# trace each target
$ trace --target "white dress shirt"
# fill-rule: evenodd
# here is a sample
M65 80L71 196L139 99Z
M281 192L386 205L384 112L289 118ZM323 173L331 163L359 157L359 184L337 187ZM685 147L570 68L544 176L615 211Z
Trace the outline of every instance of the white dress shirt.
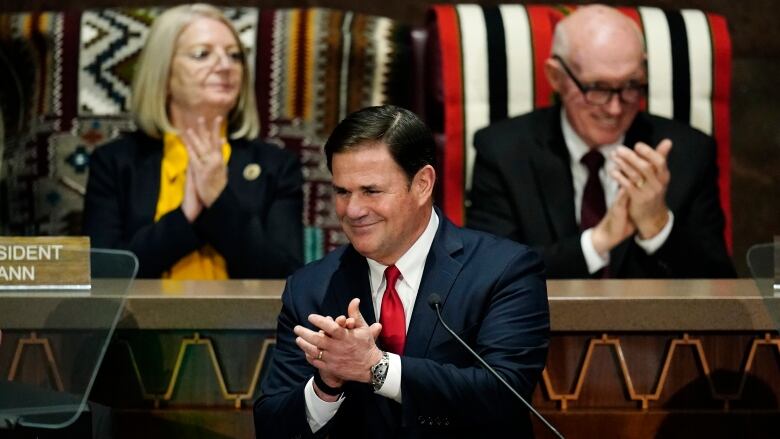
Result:
M426 260L439 225L439 218L432 208L428 224L419 238L399 259L395 264L401 274L395 286L403 306L408 331L412 313L422 277ZM304 388L307 420L313 433L325 425L336 413L341 404L345 399L343 395L337 402L326 402L319 398L314 391L312 377ZM401 362L399 354L389 353L389 367L384 384L376 393L401 403ZM381 314L382 299L387 286L384 274L386 266L378 262L367 258L371 291L375 315L378 319Z
M575 214L577 223L580 223L582 201L584 190L588 177L588 169L579 161L590 149L574 130L570 124L562 107L561 112L561 126L563 135L569 154L574 193ZM619 188L618 182L608 174L617 166L611 156L625 140L625 136L621 136L616 143L601 146L597 149L604 155L605 160L604 165L598 173L604 190L606 206L611 206L617 195ZM592 242L593 228L584 231L581 235L580 242L582 250L589 272L594 273L609 264L609 252L599 254L595 249ZM669 218L666 224L658 234L648 239L640 239L637 234L634 241L648 254L653 254L662 246L668 237L672 228L674 217L671 211L669 211Z

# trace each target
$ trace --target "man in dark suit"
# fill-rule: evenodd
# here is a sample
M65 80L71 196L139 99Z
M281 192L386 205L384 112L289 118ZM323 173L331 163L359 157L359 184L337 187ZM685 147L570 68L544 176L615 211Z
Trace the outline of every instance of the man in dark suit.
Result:
M436 176L433 166L435 147L431 133L413 113L395 106L371 107L348 116L335 130L324 147L332 173L336 212L350 243L289 277L282 299L273 362L254 410L257 437L346 437L355 438L426 437L497 437L511 430L519 438L533 434L526 408L447 333L426 302L432 293L441 295L443 318L520 393L529 398L544 366L549 338L549 316L542 262L537 254L526 247L491 235L457 228L433 207L432 194Z
M545 63L546 76L560 97L560 105L493 124L475 134L476 157L467 226L488 231L541 249L550 277L565 278L609 277L630 278L734 277L735 273L723 239L724 218L718 195L714 140L689 126L640 112L641 100L647 88L643 39L635 23L614 9L598 5L579 8L556 26L551 57Z

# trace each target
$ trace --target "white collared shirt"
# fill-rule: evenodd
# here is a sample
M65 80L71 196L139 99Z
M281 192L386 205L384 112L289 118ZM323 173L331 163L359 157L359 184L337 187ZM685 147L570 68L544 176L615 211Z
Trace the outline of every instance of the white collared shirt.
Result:
M580 161L585 154L590 151L589 147L574 130L566 117L565 109L561 108L561 127L563 135L570 156L570 164L574 193L575 214L577 225L581 220L581 210L584 188L588 178L588 170ZM618 182L608 174L616 165L611 156L626 139L623 134L616 143L601 146L597 149L604 155L605 162L599 172L599 178L604 190L606 206L611 206L617 195L619 188ZM581 235L580 242L583 254L590 274L594 273L609 264L609 253L599 254L593 246L592 237L593 228L584 231ZM644 240L635 235L635 242L649 254L655 253L665 242L671 232L674 216L669 210L669 219L657 236Z
M439 225L439 218L432 208L428 224L423 232L411 247L395 263L401 274L395 286L402 303L406 320L406 327L408 331L412 313L423 274L425 263ZM313 377L304 388L307 420L312 432L316 432L325 425L333 417L344 400L343 395L337 402L327 402L320 399L313 390ZM401 362L399 354L389 353L389 367L384 384L376 393L401 403ZM367 258L372 299L375 315L378 321L381 311L381 303L387 286L384 274L386 266L378 262Z

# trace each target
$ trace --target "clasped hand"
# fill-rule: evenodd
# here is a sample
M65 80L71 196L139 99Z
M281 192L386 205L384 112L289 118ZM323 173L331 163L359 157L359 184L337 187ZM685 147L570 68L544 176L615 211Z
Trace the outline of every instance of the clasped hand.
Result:
M669 210L665 202L665 195L670 179L667 158L672 146L671 140L663 139L655 149L644 143L638 142L633 150L622 145L613 153L612 158L615 165L610 174L620 185L616 198L601 221L594 229L592 237L594 248L600 253L608 252L628 237L637 232L642 239L649 239L658 234L667 223Z
M227 167L223 160L222 147L225 141L219 132L224 119L217 115L209 127L204 117L198 117L196 129L188 128L181 133L183 142L188 152L188 163L182 209L185 215L190 222L194 221L204 208L212 205L227 185Z
M381 331L381 324L375 323L369 326L359 311L360 299L354 298L348 306L347 316L342 315L335 318L314 314L309 315L308 321L320 330L315 331L299 325L295 326L294 332L297 336L296 343L304 353L307 361L319 371L323 381L331 387L340 387L345 381L370 382L371 376L370 368L380 360L382 354L375 342Z

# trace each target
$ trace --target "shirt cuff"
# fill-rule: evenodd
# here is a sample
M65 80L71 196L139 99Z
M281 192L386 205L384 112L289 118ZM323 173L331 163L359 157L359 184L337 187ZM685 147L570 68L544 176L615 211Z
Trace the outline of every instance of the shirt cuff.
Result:
M323 427L334 417L345 398L343 394L337 401L333 402L324 401L316 395L313 385L313 376L307 383L304 390L306 413L307 421L311 429L312 433L315 433Z
M674 216L672 212L668 210L668 220L665 226L661 230L661 231L654 236L648 239L641 239L638 234L635 237L635 242L649 255L654 254L667 240L671 232L674 220Z
M380 389L376 391L377 394L391 399L399 403L402 403L401 386L401 360L399 355L388 352L388 359L389 361L388 370L385 381Z
M592 239L593 228L589 228L582 233L580 241L583 254L589 273L592 274L607 266L609 263L609 252L603 255L600 255L593 246Z

